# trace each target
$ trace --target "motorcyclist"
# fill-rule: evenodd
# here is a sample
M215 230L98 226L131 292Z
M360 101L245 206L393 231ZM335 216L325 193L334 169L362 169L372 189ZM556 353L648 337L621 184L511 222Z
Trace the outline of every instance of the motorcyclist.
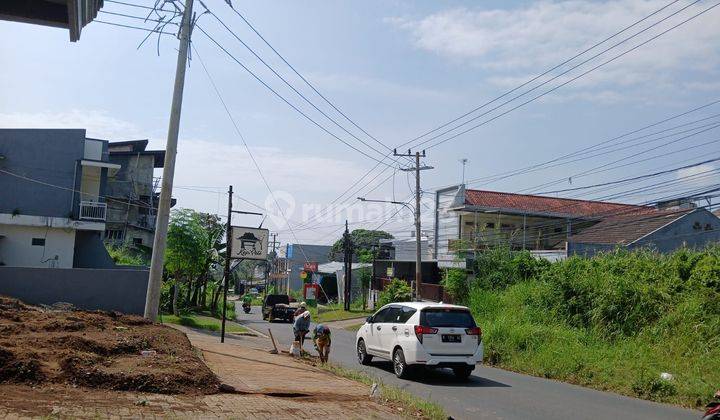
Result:
M252 297L249 293L245 293L242 298L242 307L245 308L250 308L253 299Z

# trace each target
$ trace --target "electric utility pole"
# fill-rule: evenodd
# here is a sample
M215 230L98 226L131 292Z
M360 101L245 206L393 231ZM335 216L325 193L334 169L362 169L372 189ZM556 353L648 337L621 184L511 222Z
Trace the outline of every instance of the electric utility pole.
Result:
M353 247L351 235L348 226L348 222L346 219L345 227L345 231L343 235L344 265L345 272L344 281L344 308L346 311L350 311L351 288L352 283L351 279L352 275L352 265Z
M152 321L156 321L158 314L168 227L178 138L188 51L190 41L193 0L186 0L180 33L179 51L177 59L175 80L166 148L161 190L156 221L152 255L144 311L144 317Z
M420 171L425 170L434 169L430 166L420 166L420 158L425 156L425 149L421 153L416 151L414 155L415 159L415 168L404 168L403 171L415 171L416 182L415 195L415 220L416 252L415 286L415 301L421 301L421 292L420 294L422 278L421 267L422 260L421 253L421 229L420 212L421 200L420 177ZM396 148L394 151L394 156L405 157L412 157L413 155L409 149L406 154L402 153L398 154Z
M223 281L223 305L222 310L221 333L221 343L224 343L225 334L226 314L227 293L230 273L230 263L232 256L232 212L233 214L232 205L233 189L231 184L228 191L228 208L226 230L226 248L225 250L226 254Z

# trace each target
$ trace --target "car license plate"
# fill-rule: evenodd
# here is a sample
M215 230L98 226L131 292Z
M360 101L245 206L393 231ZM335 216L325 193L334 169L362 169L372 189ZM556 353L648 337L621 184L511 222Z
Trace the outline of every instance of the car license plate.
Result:
M442 342L455 343L460 343L461 341L461 336L459 335L443 334L441 338Z

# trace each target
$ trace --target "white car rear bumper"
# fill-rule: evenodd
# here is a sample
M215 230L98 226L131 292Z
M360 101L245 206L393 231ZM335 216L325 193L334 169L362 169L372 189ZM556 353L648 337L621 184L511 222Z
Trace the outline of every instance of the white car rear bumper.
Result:
M444 354L430 354L424 349L420 343L412 346L408 349L404 349L406 364L417 364L429 366L458 365L464 364L473 366L482 362L484 349L481 341L474 354L462 354L458 355Z

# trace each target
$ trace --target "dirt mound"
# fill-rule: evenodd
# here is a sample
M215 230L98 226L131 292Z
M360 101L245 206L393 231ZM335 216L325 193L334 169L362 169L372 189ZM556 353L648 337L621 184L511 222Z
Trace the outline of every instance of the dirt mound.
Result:
M94 388L176 394L208 394L218 392L220 382L198 356L185 335L171 328L152 323L141 317L111 312L92 312L30 306L15 299L0 296L0 383L23 383L37 385L48 383L61 383Z

